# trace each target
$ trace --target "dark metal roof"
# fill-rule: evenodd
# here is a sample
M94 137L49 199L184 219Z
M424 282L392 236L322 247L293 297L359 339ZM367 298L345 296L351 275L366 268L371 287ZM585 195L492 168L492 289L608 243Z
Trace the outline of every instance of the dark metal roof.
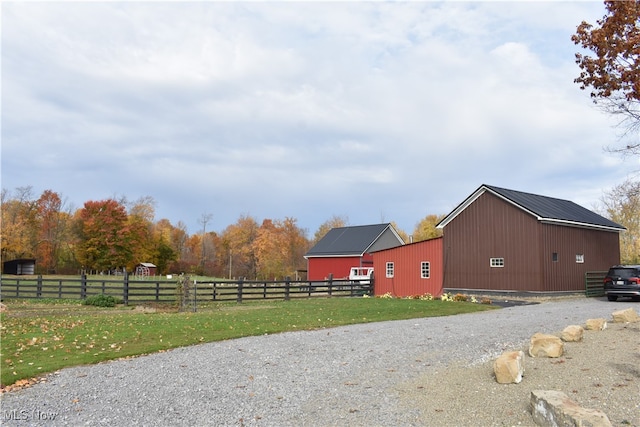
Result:
M482 185L469 197L442 220L437 226L441 229L485 192L489 192L533 215L540 221L562 224L572 226L579 226L617 231L626 230L623 226L612 221L571 201L533 194L486 185Z
M391 227L389 223L371 225L340 227L331 229L317 244L308 251L305 257L340 256L360 256L364 254L386 230Z

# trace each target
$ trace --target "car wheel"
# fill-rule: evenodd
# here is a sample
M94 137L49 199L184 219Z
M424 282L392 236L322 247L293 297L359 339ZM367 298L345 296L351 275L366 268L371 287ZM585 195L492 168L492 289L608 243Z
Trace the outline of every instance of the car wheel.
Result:
M609 301L617 301L617 298L619 298L615 295L607 295L608 302Z

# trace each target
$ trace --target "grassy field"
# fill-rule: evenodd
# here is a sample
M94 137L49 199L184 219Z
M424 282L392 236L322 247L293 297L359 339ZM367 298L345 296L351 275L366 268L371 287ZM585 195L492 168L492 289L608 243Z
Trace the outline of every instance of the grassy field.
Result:
M350 324L459 314L492 309L489 305L461 302L371 298L317 298L304 300L255 302L239 304L231 303L208 303L199 306L197 312L179 313L169 304L154 313L141 313L130 307L120 306L109 309L83 305L70 301L37 302L12 300L4 302L8 311L0 315L1 326L0 333L1 383L5 386L66 367L152 353L178 347L248 336L299 330L309 330Z

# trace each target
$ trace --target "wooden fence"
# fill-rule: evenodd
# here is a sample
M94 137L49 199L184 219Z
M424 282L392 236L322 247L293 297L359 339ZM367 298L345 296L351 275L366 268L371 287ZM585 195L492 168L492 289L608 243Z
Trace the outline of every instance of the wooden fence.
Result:
M120 299L126 305L131 304L157 302L176 302L178 298L176 291L178 281L171 281L154 279L140 280L133 280L127 275L116 278L92 278L82 275L78 279L70 278L23 277L17 276L8 277L4 276L0 279L0 295L2 299L76 299L83 300L92 295L110 295ZM238 302L269 299L284 300L295 298L328 297L347 297L373 294L373 281L355 282L345 280L307 281L296 281L288 279L281 281L249 281L241 279L236 281L190 281L189 300L197 304L198 301L234 301Z
M585 295L588 297L597 297L604 296L604 279L608 271L595 271L591 272L585 272Z

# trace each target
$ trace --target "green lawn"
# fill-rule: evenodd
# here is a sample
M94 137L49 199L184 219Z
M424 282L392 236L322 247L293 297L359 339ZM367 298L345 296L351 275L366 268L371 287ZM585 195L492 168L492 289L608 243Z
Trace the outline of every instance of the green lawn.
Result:
M179 313L169 307L161 312L144 314L123 306L110 309L102 309L68 301L50 303L23 301L5 301L8 311L0 315L1 326L0 333L1 382L3 386L10 385L19 380L35 377L64 367L95 363L108 360L151 353L178 347L241 337L299 330L309 330L350 324L427 317L453 315L492 309L490 305L435 300L427 301L408 299L363 298L317 298L301 300L236 303L211 303L200 305L197 312Z

